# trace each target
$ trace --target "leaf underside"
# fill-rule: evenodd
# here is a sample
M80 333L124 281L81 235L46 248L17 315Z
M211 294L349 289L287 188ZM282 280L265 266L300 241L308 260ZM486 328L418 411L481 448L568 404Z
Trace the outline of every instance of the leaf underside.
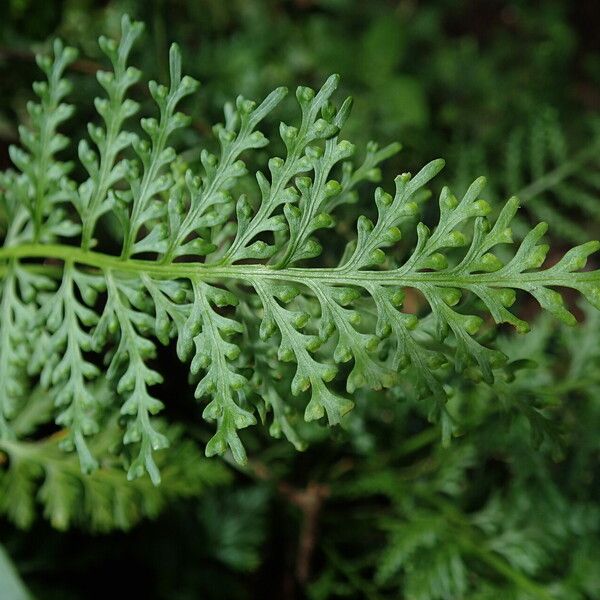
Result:
M142 77L127 58L143 27L124 17L120 43L103 38L99 42L112 67L96 76L106 95L95 100L100 122L88 125L89 138L79 142L77 155L87 176L82 182L71 178L72 166L58 157L70 142L58 130L74 109L64 101L71 87L63 74L77 53L56 41L53 58L38 58L47 80L33 86L40 101L29 104L30 126L21 128L21 147L10 149L15 169L0 174L0 201L8 222L0 259L0 432L4 440L15 436L13 421L36 384L54 398L53 418L66 430L61 448L76 451L85 472L99 466L90 441L100 434L105 411L94 391L95 382L106 379L116 392L110 406L126 420L123 442L135 450L127 472L132 479L147 472L156 484L161 478L154 454L170 442L154 421L163 406L152 390L164 377L154 362L158 344L176 343L178 357L189 364L196 397L205 401L203 417L217 426L205 450L209 456L230 450L239 463L247 459L238 431L271 414L273 435L284 435L299 449L304 445L293 425L298 420L290 394L304 399L304 418L337 424L353 406L351 397L358 388L382 389L397 386L409 376L413 395L434 398L431 418L444 418L448 369L491 383L509 358L487 342L493 324L507 323L526 333L529 324L510 310L519 291L529 293L543 308L568 324L575 321L556 288L573 288L600 309L600 272L583 270L588 256L600 248L596 241L576 246L551 266L543 267L549 247L541 242L547 227L541 222L514 245L510 228L520 203L512 197L493 218L491 207L481 196L485 181L479 177L459 199L444 187L439 196L439 217L433 228L416 222L428 185L443 167L443 160L433 160L415 175L398 175L393 195L378 187L374 194L375 219L359 216L353 238L334 260L335 244L326 250L324 267L317 262L337 216L357 200L360 184L380 180L379 164L400 150L396 143L381 149L370 143L360 164L353 161L355 147L340 136L352 102L333 103L338 77L331 76L319 91L298 87L299 122L279 125L281 156L271 155L265 170L256 170L251 186L248 166L253 152L270 142L258 128L287 93L280 87L258 104L240 97L225 109L224 122L213 128L221 149L216 156L203 149L200 166L181 169L184 160L171 144L175 132L190 126L190 119L176 107L199 86L191 77L182 75L179 49L170 48L170 85L148 84L157 115L140 119L141 135L128 131L140 107L127 93ZM103 251L98 240L105 215L115 216L120 228L118 256ZM402 308L407 289L419 293L419 316ZM411 249L402 244L403 231L417 234Z

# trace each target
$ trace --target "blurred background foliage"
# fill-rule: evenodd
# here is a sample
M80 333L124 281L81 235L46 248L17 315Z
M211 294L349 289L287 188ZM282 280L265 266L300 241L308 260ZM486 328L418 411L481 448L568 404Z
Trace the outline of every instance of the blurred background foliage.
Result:
M441 447L439 430L427 421L427 405L412 402L406 389L364 395L344 426L332 432L315 425L301 429L310 446L303 454L257 430L244 435L253 460L244 471L222 462L203 460L195 442L207 439L181 369L168 348L160 357L173 371L161 395L172 400L168 418L175 422L180 446L160 492L127 483L118 465L106 464L97 479L78 476L71 457L56 453L52 437L23 447L0 448L0 543L0 585L24 594L16 571L37 599L105 598L121 580L141 597L163 599L395 599L420 600L537 599L592 600L600 598L600 441L600 320L584 313L582 329L573 333L542 319L529 337L502 339L522 360L515 362L515 377L493 392L484 385L452 380L451 408L463 433L449 448ZM195 121L187 146L213 145L209 126L222 118L222 105L239 93L258 100L277 85L320 85L332 71L341 74L343 92L354 96L353 116L344 134L363 149L371 138L382 144L400 141L405 149L384 165L383 183L440 155L448 160L444 179L460 193L475 176L487 174L491 200L520 192L528 215L548 220L559 244L596 236L600 230L600 9L597 2L493 0L366 0L1 0L0 31L0 168L8 165L8 145L14 142L37 71L33 55L57 35L82 51L73 69L75 103L82 108L69 127L71 135L80 135L93 113L91 100L98 91L93 74L103 64L96 40L101 33L117 37L123 12L146 22L145 40L133 61L149 76L165 81L169 42L180 43L187 71L203 83L200 91L186 108ZM283 121L293 109L292 101L278 112ZM361 211L372 204L368 193L363 195ZM107 424L105 444L110 447L111 425ZM185 158L192 164L199 156L194 150ZM134 92L140 101L147 97L142 88ZM22 470L15 480L11 461Z
M41 3L34 0L5 0L4 18L0 24L0 72L3 83L2 109L4 134L14 136L15 115L21 113L35 73L32 51L41 48L50 37L58 35L82 49L83 58L75 67L80 71L95 71L102 55L95 41L100 34L118 36L121 13L127 12L147 23L144 51L138 53L137 62L147 76L166 79L168 46L172 40L181 44L187 71L202 82L203 88L191 107L200 134L220 117L223 104L238 93L258 99L278 85L318 85L332 72L341 74L344 91L355 96L354 118L346 135L358 141L373 138L383 143L401 139L412 167L436 153L449 157L455 144L498 153L498 145L506 140L507 132L537 116L541 107L550 107L574 130L599 104L600 63L597 36L591 35L598 8L592 2L575 4L554 0L539 2L493 0L486 2L439 0L432 2L403 1L305 0L199 0L102 1L94 0L57 0ZM95 89L95 82L89 77L84 82ZM80 94L93 93L84 86Z

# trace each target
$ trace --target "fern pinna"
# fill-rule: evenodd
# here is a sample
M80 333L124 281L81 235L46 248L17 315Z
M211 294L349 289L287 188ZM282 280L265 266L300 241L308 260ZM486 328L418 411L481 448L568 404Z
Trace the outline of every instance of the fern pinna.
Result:
M552 266L542 268L549 246L539 243L547 228L539 223L510 254L498 246L512 244L510 225L520 203L512 197L493 220L491 206L480 197L485 181L478 178L460 199L444 187L439 198L439 219L434 229L418 223L414 248L404 257L396 252L403 228L415 221L426 185L443 169L443 160L433 160L415 175L399 175L393 195L379 188L375 191L376 220L359 217L354 237L335 266L314 266L322 248L317 240L320 230L335 227L334 215L356 199L360 182L378 180L378 164L400 148L369 146L362 164L353 165L354 146L339 136L352 106L349 98L336 107L332 100L339 78L331 76L319 91L298 87L299 122L294 125L281 123L282 157L273 155L250 188L243 156L269 144L259 127L287 93L280 87L258 104L240 97L225 109L224 123L213 128L221 148L217 156L202 150L200 169L180 174L173 167L179 155L171 145L173 134L191 123L177 105L199 88L196 81L182 74L178 46L170 48L170 85L149 84L157 116L142 118L140 135L129 131L140 106L127 95L140 79L139 71L128 65L128 55L143 26L124 17L120 43L101 37L100 45L113 67L96 75L106 95L94 101L101 123L88 125L89 138L79 142L78 157L87 177L75 182L73 166L59 158L70 141L58 131L74 109L64 101L71 88L64 72L77 54L55 41L53 58L38 58L47 80L33 85L40 102L29 104L30 126L20 128L21 148L10 149L15 168L0 175L0 195L5 233L0 255L0 432L6 441L16 434L12 422L36 384L54 399L54 419L66 430L60 446L77 452L84 471L91 471L98 465L91 440L99 434L107 410L93 390L105 377L117 392L108 409L124 416L124 443L135 449L128 473L131 479L148 472L155 484L161 479L153 453L170 443L152 418L164 407L152 390L163 378L152 361L158 344L175 340L179 358L190 363L197 398L207 400L202 416L216 423L216 432L205 448L208 456L230 451L239 463L247 459L238 431L272 414L272 432L301 446L287 400L289 393L306 396L305 419L337 423L353 406L350 397L359 386L377 389L396 386L409 371L414 394L433 398L431 417L440 419L449 433L444 376L448 368L491 382L508 357L485 344L478 332L491 323L509 323L523 333L529 325L509 310L519 290L529 293L542 307L568 323L575 321L555 287L574 288L600 308L600 271L583 271L588 256L600 248L596 241L574 247ZM421 318L402 310L405 289L420 292L431 310ZM109 218L118 221L120 253L102 249L98 239Z

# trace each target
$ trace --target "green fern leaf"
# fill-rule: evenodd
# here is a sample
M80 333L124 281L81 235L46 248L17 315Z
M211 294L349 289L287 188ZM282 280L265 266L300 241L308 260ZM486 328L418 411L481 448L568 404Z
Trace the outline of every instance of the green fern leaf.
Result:
M56 43L54 60L40 60L50 82L37 88L42 103L33 110L34 131L21 135L26 151L11 151L17 171L3 173L0 187L8 223L0 258L3 315L0 352L2 435L7 438L14 405L39 380L57 399L54 417L66 430L63 447L76 449L85 471L102 461L90 448L102 431L97 419L99 404L89 390L89 381L106 378L120 395L119 412L127 423L123 441L135 456L127 469L130 479L148 472L154 484L161 481L155 453L169 445L153 418L164 406L152 388L164 379L154 361L158 344L176 340L178 354L196 379L196 397L208 401L202 415L217 427L205 450L209 456L230 450L239 463L247 458L239 433L270 408L275 418L273 433L283 432L297 447L302 445L285 412L289 393L302 399L306 421L325 418L334 426L351 410L357 390L396 387L411 372L417 395L431 397L431 417L441 419L446 439L451 431L445 382L449 370L492 383L508 358L481 335L495 323L509 323L523 334L529 323L510 309L518 293L525 292L556 318L573 325L575 319L556 288L572 288L600 308L600 272L584 270L588 256L600 248L597 242L586 242L568 251L555 265L544 267L548 246L540 242L547 226L539 223L515 246L510 230L520 203L512 197L493 220L491 206L481 198L485 180L479 177L459 199L444 187L439 198L439 218L433 227L418 223L414 248L403 256L398 250L403 230L416 219L428 185L444 166L443 160L433 160L412 177L408 172L397 177L394 196L380 188L375 191L376 220L359 216L355 237L333 267L314 266L322 250L323 230L335 226L332 212L355 199L359 184L379 180L378 163L399 149L369 145L363 165L352 168L353 145L341 137L352 103L347 98L338 108L333 100L339 77L331 76L318 92L302 86L295 92L300 111L298 124L280 124L283 157L270 155L267 172L257 171L253 189L242 156L269 143L258 127L287 93L280 87L259 104L240 98L225 110L225 124L215 127L221 154L201 153L201 165L181 178L173 177L174 134L191 120L176 108L199 87L196 81L182 74L180 51L174 44L169 54L170 85L148 84L159 116L141 118L144 139L126 132L122 126L139 109L126 95L140 73L127 66L129 52L142 27L124 17L120 44L102 39L101 46L112 62L114 72L97 76L108 97L95 103L104 125L88 128L96 150L83 141L78 154L88 177L82 183L70 178L68 166L54 157L66 142L55 130L71 111L62 101L69 88L61 76L74 53ZM96 246L104 214L117 216L124 237L119 257ZM24 343L33 324L40 343L30 366L12 346ZM407 288L423 296L428 313L419 317L402 309ZM257 362L251 354L262 343L271 349ZM290 377L270 384L279 364ZM81 232L79 243L66 242Z

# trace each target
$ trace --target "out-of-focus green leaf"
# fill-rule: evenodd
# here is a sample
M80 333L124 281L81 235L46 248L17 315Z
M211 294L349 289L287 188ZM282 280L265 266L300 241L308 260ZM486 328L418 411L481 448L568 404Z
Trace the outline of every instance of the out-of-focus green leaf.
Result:
M0 543L0 598L3 600L32 600L32 596L26 588L8 554Z

